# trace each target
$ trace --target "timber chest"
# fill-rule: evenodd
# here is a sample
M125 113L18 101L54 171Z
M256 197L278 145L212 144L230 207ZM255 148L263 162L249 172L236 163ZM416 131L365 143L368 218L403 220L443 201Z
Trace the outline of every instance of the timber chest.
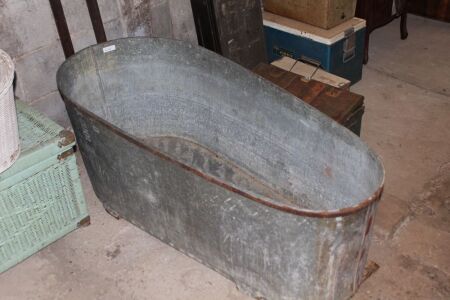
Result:
M9 169L0 174L0 272L4 271L78 227L90 223L78 171L74 151L75 142L74 135L40 114L20 101L16 101L21 151L20 157Z
M362 116L364 112L364 97L344 89L337 88L327 84L314 80L307 80L301 76L269 64L261 63L253 69L254 72L296 96L298 98L309 104L347 128L359 136L360 135Z

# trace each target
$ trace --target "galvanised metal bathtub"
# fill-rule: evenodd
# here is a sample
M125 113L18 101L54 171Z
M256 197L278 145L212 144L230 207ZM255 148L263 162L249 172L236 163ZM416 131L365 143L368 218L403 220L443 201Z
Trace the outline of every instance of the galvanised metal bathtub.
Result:
M69 114L87 170L95 191L107 210L129 221L161 240L222 274L236 283L239 288L255 297L270 299L344 299L350 297L359 286L366 261L375 209L381 194L384 177L383 167L377 157L357 136L291 95L224 58L202 48L171 40L143 38L130 38L117 40L85 49L66 61L58 71L57 80Z

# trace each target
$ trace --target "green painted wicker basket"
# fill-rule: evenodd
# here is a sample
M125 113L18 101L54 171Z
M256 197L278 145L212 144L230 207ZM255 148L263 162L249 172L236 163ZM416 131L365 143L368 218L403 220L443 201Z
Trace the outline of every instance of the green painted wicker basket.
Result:
M12 167L0 174L0 272L4 271L61 237L80 226L89 223L89 219L73 150L75 144L74 135L43 116L20 101L16 101L20 139L21 155Z

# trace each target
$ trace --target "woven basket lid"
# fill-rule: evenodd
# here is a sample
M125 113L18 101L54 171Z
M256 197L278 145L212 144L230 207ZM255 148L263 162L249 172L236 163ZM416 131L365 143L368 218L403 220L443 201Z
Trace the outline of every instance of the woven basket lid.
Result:
M14 78L14 64L10 56L4 51L0 49L0 98L8 91L12 84L12 82Z

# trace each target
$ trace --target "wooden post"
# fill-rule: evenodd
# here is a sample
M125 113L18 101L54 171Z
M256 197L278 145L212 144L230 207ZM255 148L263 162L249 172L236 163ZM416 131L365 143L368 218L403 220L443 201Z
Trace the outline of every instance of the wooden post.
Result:
M97 1L98 0L86 0L86 2L88 9L90 17L94 31L97 43L102 43L107 41L107 38L105 32L101 15Z
M60 0L49 0L52 11L55 21L58 33L64 53L66 58L67 58L74 54L74 50L72 42L66 20L62 5Z

